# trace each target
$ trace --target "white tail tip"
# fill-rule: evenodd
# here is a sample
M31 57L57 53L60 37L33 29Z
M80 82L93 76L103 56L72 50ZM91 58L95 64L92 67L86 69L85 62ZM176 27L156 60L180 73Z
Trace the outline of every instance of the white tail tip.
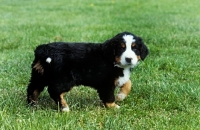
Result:
M52 59L49 57L46 59L47 64L48 63L50 63Z

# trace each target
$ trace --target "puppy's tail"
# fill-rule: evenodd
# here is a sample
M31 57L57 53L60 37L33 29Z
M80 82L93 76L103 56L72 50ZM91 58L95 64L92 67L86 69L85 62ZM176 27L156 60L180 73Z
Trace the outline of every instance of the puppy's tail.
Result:
M49 53L50 53L49 50L50 52L48 45L44 44L43 45L39 45L34 52L35 54L35 59L39 60L40 62L45 63L45 62L49 64L51 63L52 59Z
M50 53L50 49L48 45L42 44L44 45L39 45L35 50L34 52L35 56L35 58L32 64L33 71L32 73L38 72L37 73L37 74L41 74L42 75L46 72L44 71L49 72L45 70L48 70L50 66L50 64L52 61L52 59Z

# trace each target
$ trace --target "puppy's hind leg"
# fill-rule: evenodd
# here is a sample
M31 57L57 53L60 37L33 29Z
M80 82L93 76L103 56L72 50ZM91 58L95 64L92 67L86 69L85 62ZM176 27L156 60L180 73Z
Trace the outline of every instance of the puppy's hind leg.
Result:
M28 104L33 105L33 106L37 104L37 101L40 94L43 90L45 86L41 80L39 79L37 78L39 77L31 77L30 82L27 88L27 100Z
M49 91L50 96L55 102L55 103L59 105L61 111L64 112L69 112L69 107L65 99L64 100L64 96L65 92L60 92L60 88L59 90L58 87L53 86L49 86L48 89L48 93Z
M32 105L36 105L38 97L39 97L41 91L43 91L44 87L45 87L43 79L43 75L44 71L43 66L41 64L40 60L34 59L34 60L32 64L32 69L31 76L28 87L27 88L27 100L28 104Z

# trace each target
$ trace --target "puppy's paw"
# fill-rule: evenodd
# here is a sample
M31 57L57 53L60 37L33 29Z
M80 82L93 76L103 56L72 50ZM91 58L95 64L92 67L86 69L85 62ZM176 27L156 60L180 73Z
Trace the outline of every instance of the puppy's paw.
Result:
M60 110L63 112L69 112L70 111L69 107L64 107Z
M120 106L116 104L115 108L118 109L120 108Z
M119 109L121 107L119 105L115 104L115 102L111 103L107 103L104 105L108 108L115 108Z
M116 101L123 101L126 97L127 95L123 93L120 93L116 95Z

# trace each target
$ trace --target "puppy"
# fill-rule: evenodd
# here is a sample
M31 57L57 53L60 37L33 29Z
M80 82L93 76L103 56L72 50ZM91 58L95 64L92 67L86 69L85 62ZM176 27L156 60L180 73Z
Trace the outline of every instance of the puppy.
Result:
M47 86L50 97L58 104L60 105L61 111L69 112L69 107L64 98L64 94L70 90L75 86L83 85L92 87L97 90L98 95L106 107L120 108L115 102L115 99L121 101L128 95L131 89L131 83L130 79L131 70L137 65L140 60L144 60L148 53L148 49L140 37L138 37L133 34L129 32L122 32L110 39L101 44L87 43L75 43L55 42L47 44L43 44L38 46L35 51L35 58L32 64L32 71L30 80L29 84L27 88L27 98L28 104L35 105L40 94L43 90L45 86ZM114 93L116 87L120 87L120 91L115 98Z

